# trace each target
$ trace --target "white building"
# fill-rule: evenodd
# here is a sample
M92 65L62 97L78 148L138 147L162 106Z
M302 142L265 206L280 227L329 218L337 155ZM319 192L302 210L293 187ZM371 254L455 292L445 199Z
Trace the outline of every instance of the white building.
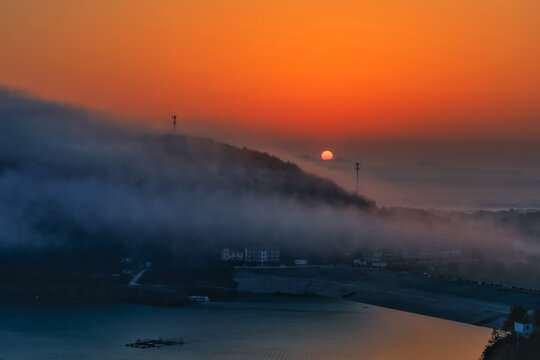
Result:
M371 265L374 268L385 269L387 268L387 264L386 262L378 261L376 262L372 262Z
M514 322L514 331L519 334L524 336L528 336L532 334L533 328L533 327L532 323L528 323Z
M353 259L352 262L353 266L365 266L367 265L367 261L366 260L358 259Z
M272 248L245 248L244 253L244 259L245 263L257 265L275 265L279 264L280 260L280 253L278 249Z
M241 262L244 260L244 250L240 249L227 248L223 248L221 252L221 259L222 261Z

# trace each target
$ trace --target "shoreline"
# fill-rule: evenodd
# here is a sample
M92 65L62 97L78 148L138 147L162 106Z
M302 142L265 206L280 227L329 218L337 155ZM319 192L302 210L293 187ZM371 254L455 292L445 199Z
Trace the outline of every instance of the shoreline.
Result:
M122 281L106 283L82 284L50 282L16 282L0 284L0 298L18 297L45 300L57 299L62 300L110 301L122 303L132 303L159 306L183 306L191 304L187 295L207 295L213 300L231 300L243 293L249 293L267 295L314 295L341 299L403 311L490 328L500 328L513 305L521 305L528 309L540 307L540 293L463 280L424 276L418 274L360 267L332 266L311 266L307 267L235 267L234 278L237 288L197 284L171 285L142 284L130 285Z
M490 328L500 328L512 306L517 304L532 308L540 306L540 294L507 288L497 287L482 284L393 272L388 270L382 270L366 268L335 268L329 267L283 268L243 268L235 269L235 280L238 284L238 291L256 293L286 295L318 295L342 299L430 316Z

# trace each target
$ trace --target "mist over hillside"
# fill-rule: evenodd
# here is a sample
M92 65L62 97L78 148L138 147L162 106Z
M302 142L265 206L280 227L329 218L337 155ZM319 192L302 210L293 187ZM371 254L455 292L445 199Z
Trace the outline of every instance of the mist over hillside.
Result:
M0 91L0 247L4 266L17 266L22 258L46 262L47 271L63 272L67 269L106 273L114 270L108 267L121 256L136 256L152 260L162 257L174 258L186 262L215 257L223 246L275 246L294 254L333 254L387 248L404 248L430 246L467 249L486 259L510 265L537 260L539 251L536 234L519 230L519 224L412 209L377 209L374 201L349 193L331 181L306 173L296 165L265 153L186 135L148 133L141 129L128 129L107 116L66 105L38 100L5 89Z
M345 213L375 208L372 201L348 193L329 180L307 174L293 164L284 162L275 157L249 149L240 149L210 140L179 135L148 134L139 129L128 131L104 116L67 106L32 99L4 90L0 96L0 191L2 212L1 243L2 247L88 247L92 242L109 244L117 242L136 248L149 244L196 252L200 247L218 252L221 245L273 245L290 243L294 238L303 245L324 241L338 234L350 234L353 229L349 225L336 232L335 209Z

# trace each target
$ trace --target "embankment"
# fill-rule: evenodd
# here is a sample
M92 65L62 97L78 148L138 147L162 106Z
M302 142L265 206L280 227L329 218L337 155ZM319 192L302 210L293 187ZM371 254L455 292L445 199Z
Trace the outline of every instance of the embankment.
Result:
M501 327L512 305L519 304L529 308L540 307L540 294L512 289L463 281L430 277L419 275L366 268L334 267L317 267L287 268L236 268L235 279L238 283L238 290L244 292L294 294L313 294L331 297L345 298L354 301L452 320L472 324L490 327Z

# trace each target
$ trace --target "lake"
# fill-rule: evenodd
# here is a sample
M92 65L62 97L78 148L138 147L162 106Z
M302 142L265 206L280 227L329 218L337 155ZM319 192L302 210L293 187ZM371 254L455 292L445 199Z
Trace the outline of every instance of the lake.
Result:
M235 301L202 303L187 307L169 308L127 304L63 303L50 303L39 300L31 301L0 301L0 360L31 359L89 359L118 360L155 359L235 359L239 360L286 359L326 360L333 359L430 359L477 360L490 336L490 329L343 300L311 297L244 296ZM162 348L140 349L124 346L140 338L160 338L166 339L182 339L187 343Z

